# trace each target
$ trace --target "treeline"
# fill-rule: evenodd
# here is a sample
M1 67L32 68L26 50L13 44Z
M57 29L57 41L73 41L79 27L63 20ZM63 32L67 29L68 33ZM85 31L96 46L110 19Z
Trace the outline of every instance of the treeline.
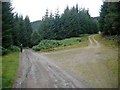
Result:
M62 15L59 15L59 10L57 9L55 14L52 14L54 13L48 11L48 10L47 8L46 13L42 20L40 24L40 29L39 27L38 33L39 33L41 37L38 39L55 39L59 40L67 38L80 36L80 34L92 34L98 32L97 24L95 20L94 19L90 17L89 12L90 11L80 8L79 10L78 5L77 5L70 8L67 6Z
M24 20L22 15L18 16L18 14L12 12L13 8L11 7L11 3L9 2L2 2L2 46L0 47L0 51L2 48L2 54L4 54L12 50L18 49L19 48L15 46L20 46L20 44L23 44L24 47L31 47L32 45L31 37L32 31L32 29L30 21L28 16L24 17L26 18Z
M20 46L20 44L23 44L23 47L31 47L40 43L42 39L43 41L44 39L55 40L59 40L67 38L80 36L82 34L90 34L98 32L97 24L95 20L89 16L89 11L81 8L79 10L78 5L77 5L70 8L67 6L63 14L61 14L60 16L58 8L55 14L50 13L47 9L45 15L40 22L40 26L38 30L32 30L31 24L28 16L27 15L24 19L22 15L18 15L17 13L14 13L12 12L13 8L11 6L11 2L3 2L2 5L2 46L0 46L0 50L2 50L2 54L5 54L7 51L17 49L19 48L15 46ZM37 26L39 26L38 24Z
M99 28L103 35L110 35L108 36L115 35L120 35L120 2L104 2L101 8L100 17L99 24Z

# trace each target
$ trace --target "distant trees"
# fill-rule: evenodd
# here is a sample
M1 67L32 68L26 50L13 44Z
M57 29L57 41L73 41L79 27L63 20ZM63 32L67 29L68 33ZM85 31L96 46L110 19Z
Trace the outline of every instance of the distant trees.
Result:
M31 24L29 20L29 18L27 15L24 20L23 17L24 16L18 16L18 14L14 15L16 14L12 12L13 8L11 7L11 3L9 2L2 2L2 47L1 45L0 50L2 49L4 53L4 49L5 51L10 50L13 45L16 46L20 46L18 45L23 44L24 47L31 47L32 45L31 39L32 29Z
M104 35L120 35L120 2L104 2L104 3L101 8L100 16L99 25L101 27L99 27L103 34Z
M80 36L80 34L90 34L98 32L97 24L95 20L94 19L90 17L89 12L88 10L83 9L79 9L77 4L75 8L74 5L70 10L68 6L67 6L62 15L59 15L59 10L57 9L55 14L54 17L52 13L51 12L49 16L49 12L47 8L46 13L42 20L40 24L40 27L38 31L41 36L42 39L62 39L72 37Z
M31 38L32 46L36 45L41 41L41 37L38 32L37 30L34 30L31 36Z

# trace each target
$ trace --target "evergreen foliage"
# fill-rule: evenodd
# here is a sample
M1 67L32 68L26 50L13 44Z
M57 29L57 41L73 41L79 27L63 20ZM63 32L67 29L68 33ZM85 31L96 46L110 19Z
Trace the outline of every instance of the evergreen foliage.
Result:
M88 10L82 9L78 9L78 5L77 4L75 8L74 5L70 10L68 6L67 6L62 15L59 15L59 10L57 9L55 14L54 17L52 13L51 12L49 16L49 12L47 8L46 13L42 20L40 24L40 28L38 30L40 36L41 34L41 38L44 39L55 39L59 40L67 38L80 36L80 34L91 34L96 33L98 32L97 23L91 16L90 18L89 12Z
M109 36L114 35L120 35L120 2L104 2L104 4L102 5L100 14L99 27L103 34L104 35L111 35Z
M0 46L0 52L2 49L2 54L6 54L8 52L18 50L16 46L20 46L20 44L23 44L25 48L26 47L31 47L32 45L31 37L32 31L32 29L30 21L28 16L24 17L26 18L24 20L22 14L21 16L17 16L19 15L12 12L13 8L11 6L11 2L2 2L2 46Z
M13 13L11 12L12 10L11 3L7 2L3 2L5 3L2 3L2 42L3 48L7 48L11 46L13 44L12 35L13 28L14 24L13 19Z
M31 47L38 44L41 40L46 40L44 39L51 40L59 40L72 37L77 37L81 35L82 34L90 34L98 32L97 27L96 21L92 18L90 17L89 12L88 10L83 9L79 9L78 5L74 6L71 8L68 7L68 5L61 16L59 13L59 9L56 10L55 14L54 14L47 9L46 10L45 16L43 16L43 17L38 26L39 26L39 29L33 31L32 28L30 21L28 16L27 15L24 19L22 15L18 15L17 13L13 13L12 11L13 9L11 6L11 2L3 2L2 5L2 41L3 39L2 47L0 47L0 50L3 50L4 54L7 50L11 50L14 51L13 49L15 48L16 50L16 46L20 46L20 44L23 44L23 47Z
M14 28L13 33L13 37L14 45L20 46L20 44L23 44L24 47L31 47L32 45L31 36L33 31L32 30L31 24L28 16L24 17L26 18L24 20L22 15L18 16L18 15L17 13L14 17L14 25L13 30Z

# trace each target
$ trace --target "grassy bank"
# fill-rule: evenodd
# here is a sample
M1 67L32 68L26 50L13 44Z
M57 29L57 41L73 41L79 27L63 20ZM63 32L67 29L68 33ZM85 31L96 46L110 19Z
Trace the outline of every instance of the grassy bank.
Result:
M113 73L114 75L118 75L118 70L119 70L120 73L120 69L118 69L118 63L117 59L118 61L118 54L119 50L118 52L119 47L118 49L118 44L116 40L116 36L111 36L110 38L104 37L106 36L98 35L99 34L95 35L96 40L98 40L103 46L113 49L110 51L109 49L109 51L105 49L106 50L102 50L103 54L108 54L106 53L112 52L112 55L111 55L107 57L112 57L110 58L112 59L105 61L104 65L105 63Z
M75 37L62 40L45 40L41 41L38 45L33 47L33 50L38 51L48 52L49 51L54 51L68 49L80 47L84 47L88 45L89 41L88 40L88 36L90 35L82 35L79 37Z
M17 70L19 65L19 52L16 52L12 53L2 56L2 88L11 88L13 84L16 77Z
M118 45L115 39L116 37L117 36L113 36L109 38L108 38L104 36L104 38L102 35L96 34L95 37L95 39L101 43L103 45L107 47L116 48L118 47Z

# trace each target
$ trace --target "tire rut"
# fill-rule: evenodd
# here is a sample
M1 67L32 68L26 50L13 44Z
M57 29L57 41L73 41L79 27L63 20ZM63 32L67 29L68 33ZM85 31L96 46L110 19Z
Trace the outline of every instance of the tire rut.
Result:
M31 70L32 64L30 61L29 57L28 56L27 52L23 52L25 53L21 54L22 56L24 54L26 56L26 60L29 64L29 66L27 67L23 77L21 80L21 81L16 82L15 88L23 87L26 79L27 79Z
M22 69L22 74L21 78L18 79L16 84L15 88L75 88L82 87L84 86L80 85L80 81L79 83L75 78L71 76L59 67L53 63L51 62L52 61L43 56L37 53L33 52L30 50L23 50L25 51L21 54L23 55L21 66L21 68L23 64L25 66Z

